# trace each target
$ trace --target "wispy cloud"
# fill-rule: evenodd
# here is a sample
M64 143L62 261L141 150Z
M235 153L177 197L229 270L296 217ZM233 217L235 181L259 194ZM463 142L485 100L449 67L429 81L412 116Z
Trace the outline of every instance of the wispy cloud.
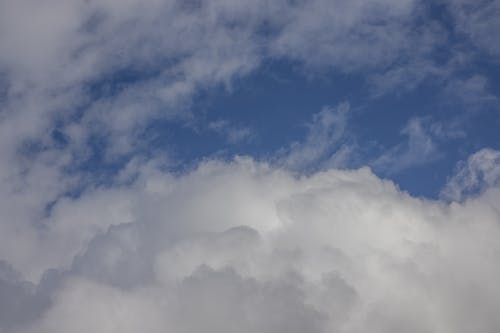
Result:
M465 161L458 164L454 175L450 177L445 187L441 192L441 196L446 199L460 201L472 195L478 195L488 189L500 185L500 152L492 149L482 149L472 155Z
M401 134L406 136L407 140L389 149L380 156L375 159L371 164L374 168L386 174L397 173L405 169L428 163L439 157L439 151L435 140L421 118L413 118L408 123L401 131Z
M225 120L219 120L208 123L208 129L213 131L224 137L227 141L227 142L231 144L235 144L243 142L252 140L255 136L255 132L250 129L250 128L242 126L233 125L229 121Z
M305 136L302 140L292 143L291 146L282 150L282 156L278 163L290 169L301 170L307 169L314 165L317 168L321 166L325 167L325 162L329 161L339 167L346 163L347 157L345 148L342 148L342 144L345 139L345 133L350 106L348 102L344 102L335 107L325 107L319 112L313 115L312 121L307 124L307 132Z
M496 309L500 308L497 255L500 250L499 179L499 152L483 148L460 165L443 192L443 201L416 199L397 190L397 186L372 174L368 168L340 171L356 153L348 128L351 105L346 102L320 109L305 126L305 136L272 155L267 164L242 156L230 162L206 159L192 170L172 173L143 137L149 126L159 121L189 122L197 117L192 107L199 93L218 87L230 92L233 85L268 62L283 61L299 67L305 78L332 72L355 76L368 85L373 99L415 89L427 81L439 82L439 93L468 107L497 102L489 78L469 64L481 59L496 65L500 49L495 40L499 26L499 1L446 0L441 2L452 24L442 24L431 15L425 3L413 0L230 1L0 0L0 329L1 333L119 332L333 332L495 332L500 330ZM440 141L465 135L459 128L435 122L430 118L412 118L400 133L405 140L389 148L370 164L390 175L440 158ZM258 136L258 130L230 119L214 117L203 126L237 145ZM106 169L105 180L97 179L100 168Z

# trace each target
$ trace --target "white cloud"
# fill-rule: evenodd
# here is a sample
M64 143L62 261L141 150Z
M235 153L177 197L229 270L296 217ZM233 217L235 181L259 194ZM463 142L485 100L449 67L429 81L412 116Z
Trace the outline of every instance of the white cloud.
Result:
M165 328L163 316L160 308L154 299L154 295L150 293L150 298L142 297L140 293L128 293L113 288L83 280L75 279L66 282L53 300L54 304L33 329L22 330L18 332L73 332L78 333L91 332L136 332L144 330L151 332L159 332Z
M472 200L449 204L419 200L399 192L392 183L379 179L367 169L348 171L329 170L297 178L286 171L242 157L231 163L208 161L185 175L169 174L153 163L132 162L106 186L86 185L80 196L72 193L87 175L77 166L93 153L91 142L97 136L107 159L130 153L139 145L138 135L153 119L190 116L189 105L198 89L223 85L229 89L234 79L248 74L269 58L297 61L309 69L333 68L342 72L375 71L374 81L387 91L402 82L420 82L428 76L450 76L454 69L439 71L427 57L443 37L430 28L416 44L413 15L418 6L416 1L272 1L159 1L0 0L0 114L0 331L5 332L165 332L233 331L248 332L329 332L390 331L498 332L500 324L494 311L499 305L498 276L499 198L496 151L484 151L470 158L470 167L451 180L449 187L460 197L481 179L491 186ZM305 141L291 146L281 164L293 169L330 157L323 165L341 165L349 156L349 147L340 146L349 105L326 108L314 117ZM498 2L481 6L470 15L459 1L455 6L460 27L478 46L494 55L498 53L488 42L496 23L494 15L486 15ZM436 148L418 120L407 127L408 145L394 148L382 161L386 164L402 163L403 167L434 155ZM248 137L244 129L234 132L224 129L230 141ZM68 142L63 146L52 136L56 128ZM476 79L465 84L473 90L484 82Z
M55 144L46 138L56 124L68 139L67 156L78 157L66 163L80 163L97 135L102 142L102 148L112 158L136 151L140 146L140 134L151 121L161 118L189 117L191 99L198 89L222 85L230 87L234 79L248 74L264 61L275 58L298 61L307 68L333 68L339 71L366 73L377 94L392 91L395 86L414 86L428 77L446 77L452 75L459 64L454 61L443 69L431 59L436 48L447 46L448 40L437 22L419 27L417 22L426 15L417 1L412 0L346 1L327 2L320 0L305 2L274 1L270 3L259 1L245 3L223 0L206 2L192 1L105 1L53 0L42 3L32 0L0 1L0 44L4 46L0 55L0 72L4 73L1 85L6 92L0 107L5 115L1 123L3 160L12 160L24 142L45 139L44 149L52 149ZM242 129L228 133L229 140L236 141L248 136L248 131ZM454 50L452 59L459 57Z
M393 173L397 173L405 169L428 163L439 157L439 151L433 134L432 130L440 130L440 127L426 125L426 119L416 118L412 118L402 130L400 133L408 137L406 142L400 143L389 149L370 163L375 168L387 174Z
M278 164L283 165L292 170L301 170L310 168L314 165L316 168L323 167L340 167L345 166L349 157L350 149L341 142L346 139L346 129L349 110L350 106L348 102L344 102L334 107L325 107L319 112L314 114L311 122L307 124L307 132L304 139L300 141L292 143L289 148L283 149L282 155L279 159Z
M468 196L480 193L488 188L500 185L500 152L492 149L483 149L471 155L465 162L460 162L455 173L449 180L441 194L444 198L454 200L462 200Z
M277 53L300 61L312 66L330 66L347 71L356 69L390 64L397 56L405 52L409 45L407 38L410 31L412 16L416 6L416 2L412 0L397 1L389 0L380 0L368 2L362 1L320 1L304 2L287 12L288 20L281 33L276 39L272 46L272 50Z
M37 131L18 135L17 140L38 136L50 127L49 115L66 120L65 126L74 128L73 121L90 133L97 123L101 126L99 131L106 131L112 147L121 145L117 151L133 150L133 134L152 118L170 117L184 113L192 95L199 88L223 84L229 87L233 79L246 74L258 67L262 61L271 58L296 59L308 66L323 66L336 68L341 71L390 66L395 60L408 57L413 51L412 17L416 9L415 1L380 0L367 3L360 1L349 1L291 3L287 1L276 1L271 4L259 1L243 4L234 1L186 2L152 0L146 2L128 1L52 1L41 3L32 0L6 1L1 2L0 43L5 46L0 54L0 69L5 72L9 98L3 108L25 115L23 126L33 126ZM89 83L105 81L112 86L105 96L88 96ZM435 43L428 37L431 41L420 44L417 51L426 55ZM125 87L121 87L120 76L125 68L131 74L127 79ZM36 98L36 108L28 108L24 101ZM86 144L84 138L74 144ZM53 105L56 100L61 101L59 106ZM22 96L21 102L15 96Z
M499 188L493 186L481 194L460 204L428 201L414 198L399 191L391 182L379 179L366 168L349 171L330 170L298 178L285 171L241 157L230 163L208 161L184 176L174 176L147 165L136 169L140 176L128 186L86 193L72 204L57 202L53 218L72 222L72 233L65 233L62 225L54 224L45 242L68 241L59 250L74 262L67 270L65 260L46 262L48 266L63 271L46 277L34 295L48 293L53 301L36 307L37 318L13 323L7 319L4 326L16 324L11 332L108 332L112 330L135 331L139 330L189 332L227 330L246 332L356 332L369 330L377 332L424 331L457 332L491 332L500 328L500 323L493 310L500 305L500 289L495 282L500 275L496 261L500 235ZM79 230L88 230L88 221L76 219L80 205L88 214L95 211L96 236L91 241L84 235L75 242ZM75 244L80 244L80 251L68 250ZM102 205L109 208L110 214L102 213Z

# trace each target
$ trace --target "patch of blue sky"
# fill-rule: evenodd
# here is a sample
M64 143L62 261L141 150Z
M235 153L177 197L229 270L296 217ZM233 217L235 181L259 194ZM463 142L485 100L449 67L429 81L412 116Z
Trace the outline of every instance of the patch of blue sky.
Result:
M76 167L81 171L106 175L116 173L133 155L150 156L164 152L174 156L173 170L181 170L205 158L214 157L231 159L234 155L247 155L263 160L271 158L276 152L304 139L308 130L307 123L324 107L334 107L346 101L350 106L343 142L356 145L356 155L345 167L370 165L377 174L392 179L403 189L414 195L435 198L458 161L486 146L497 150L500 146L498 101L496 96L500 95L500 70L495 59L483 55L444 76L426 76L422 81L406 82L411 88L396 86L374 96L372 74L383 73L384 69L378 68L374 71L342 72L328 67L316 69L304 68L301 63L280 59L267 60L248 75L235 79L228 85L220 84L198 88L190 107L191 118L186 119L156 116L139 134L139 139L145 141L126 156L109 161L103 156L106 136L90 138L90 156ZM96 100L110 98L137 84L161 78L160 72L173 64L175 60L157 59L149 64L143 64L135 68L120 68L86 85L87 101L73 115L72 120L78 120ZM438 66L445 66L456 49L471 47L462 34L454 29L449 13L442 5L426 3L424 18L438 20L449 41L433 50L431 60ZM405 129L412 120L418 121L434 150L426 156L415 156L415 163L405 162L400 168L377 162L378 158L389 152L394 153L388 163L398 163L398 154L412 154L410 134ZM64 133L55 128L52 139L60 146L67 144ZM272 28L264 25L261 34L272 34ZM320 159L328 159L329 155L323 155Z
M343 102L349 102L352 108L348 115L346 134L356 141L358 156L347 167L358 167L370 164L385 152L402 143L401 150L405 150L404 143L408 136L403 130L410 119L424 119L423 126L436 147L435 155L427 161L393 169L389 165L373 166L375 172L394 181L403 189L414 195L435 198L453 170L455 164L482 147L499 148L500 136L497 130L500 120L496 103L483 103L479 100L480 106L450 101L438 82L425 82L405 93L394 91L378 97L372 96L366 78L359 74L347 74L329 69L309 76L298 64L276 60L267 62L249 75L234 81L230 86L220 85L199 90L190 109L194 116L191 121L175 119L156 119L145 128L141 137L145 142L133 153L149 156L163 152L173 156L177 163L171 167L178 171L207 157L231 158L235 155L247 155L264 160L278 151L304 139L308 129L306 125L325 106L335 106ZM148 73L129 71L124 71L111 78L95 83L92 89L98 95L108 96L125 87L149 78ZM106 174L115 172L127 161L127 157L108 163L104 161L100 147L103 143L97 137L92 149L92 156L80 167L96 174ZM227 128L246 129L248 135L236 140L228 140L224 133L211 125L225 121ZM492 78L492 90L498 89L496 78ZM63 138L54 131L55 138L64 143ZM399 163L396 155L392 163ZM455 131L459 133L436 133Z

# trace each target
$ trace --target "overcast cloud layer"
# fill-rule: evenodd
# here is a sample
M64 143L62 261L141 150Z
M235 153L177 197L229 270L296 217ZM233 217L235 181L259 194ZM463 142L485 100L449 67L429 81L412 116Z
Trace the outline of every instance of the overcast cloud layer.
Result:
M500 27L500 1L444 0L436 2L409 0L215 1L113 0L0 0L0 333L119 332L348 332L500 332L500 265L500 150L479 146L450 173L438 200L415 197L377 174L391 175L441 158L444 143L465 136L464 123L498 102L492 76L484 70L476 70L480 61L497 70L500 48L495 38ZM328 72L359 78L373 101L397 92L400 97L427 83L440 94L444 105L461 106L446 122L413 115L399 131L404 140L376 154L365 154L372 146L362 146L349 125L357 106L356 100L346 100L312 111L303 137L259 156L197 156L192 166L174 169L180 163L167 147L154 147L145 138L158 122L218 134L231 145L259 140L258 130L220 118L204 123L209 116L195 112L193 106L203 92L221 89L230 95L234 85L274 62L287 63L306 80L319 80Z

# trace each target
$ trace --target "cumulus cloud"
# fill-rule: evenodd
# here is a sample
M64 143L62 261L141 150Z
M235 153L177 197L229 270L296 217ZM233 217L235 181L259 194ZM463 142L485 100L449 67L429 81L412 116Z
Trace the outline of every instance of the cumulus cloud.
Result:
M177 176L143 165L135 170L135 180L124 187L85 193L78 201L87 203L86 212L101 212L102 201L108 201L110 214L84 220L75 219L78 207L56 202L57 217L72 222L73 234L64 233L61 225L46 232L67 239L59 261L46 261L44 279L24 291L23 276L2 275L3 283L12 285L2 289L2 302L12 303L22 293L34 309L29 311L21 304L10 317L1 320L5 332L106 332L118 330L134 332L138 330L188 332L230 330L241 332L357 332L369 330L377 332L470 332L490 332L500 329L500 323L493 310L499 306L500 290L495 282L500 274L496 261L500 234L499 187L492 186L480 195L460 203L447 203L414 198L398 190L392 182L378 178L367 168L348 171L330 170L300 177L244 157L231 162L207 161L188 174ZM95 235L90 238L79 230L90 230ZM50 297L50 301L30 301L37 298ZM88 229L89 219L96 225Z
M230 90L234 80L249 74L266 61L283 60L299 64L308 74L329 70L364 75L378 96L400 85L412 89L427 78L453 76L462 54L455 54L443 70L432 58L432 53L449 41L438 24L419 24L425 12L416 0L337 1L161 1L0 0L0 261L0 329L1 333L62 332L196 332L203 331L268 332L492 332L500 330L500 323L495 311L500 305L498 281L499 225L498 151L484 150L472 156L449 182L444 194L461 202L425 201L401 192L392 182L377 177L367 168L339 171L329 167L344 165L351 152L343 143L350 105L346 103L324 108L312 118L304 141L292 144L269 165L249 158L236 158L233 162L209 160L182 174L166 171L165 163L139 155L145 129L155 120L192 119L191 103L199 90L221 86ZM485 2L473 8L464 0L447 2L461 31L481 50L493 55L499 53L489 39L494 36L497 1ZM436 146L420 121L414 120L402 132L409 137L407 144L397 146L375 164L403 168L435 156ZM252 138L250 129L216 122L206 126L235 142ZM468 90L473 98L487 87L487 82L479 75L454 88ZM104 182L91 169L99 158L109 169ZM307 169L314 164L320 165L307 176L292 171Z

